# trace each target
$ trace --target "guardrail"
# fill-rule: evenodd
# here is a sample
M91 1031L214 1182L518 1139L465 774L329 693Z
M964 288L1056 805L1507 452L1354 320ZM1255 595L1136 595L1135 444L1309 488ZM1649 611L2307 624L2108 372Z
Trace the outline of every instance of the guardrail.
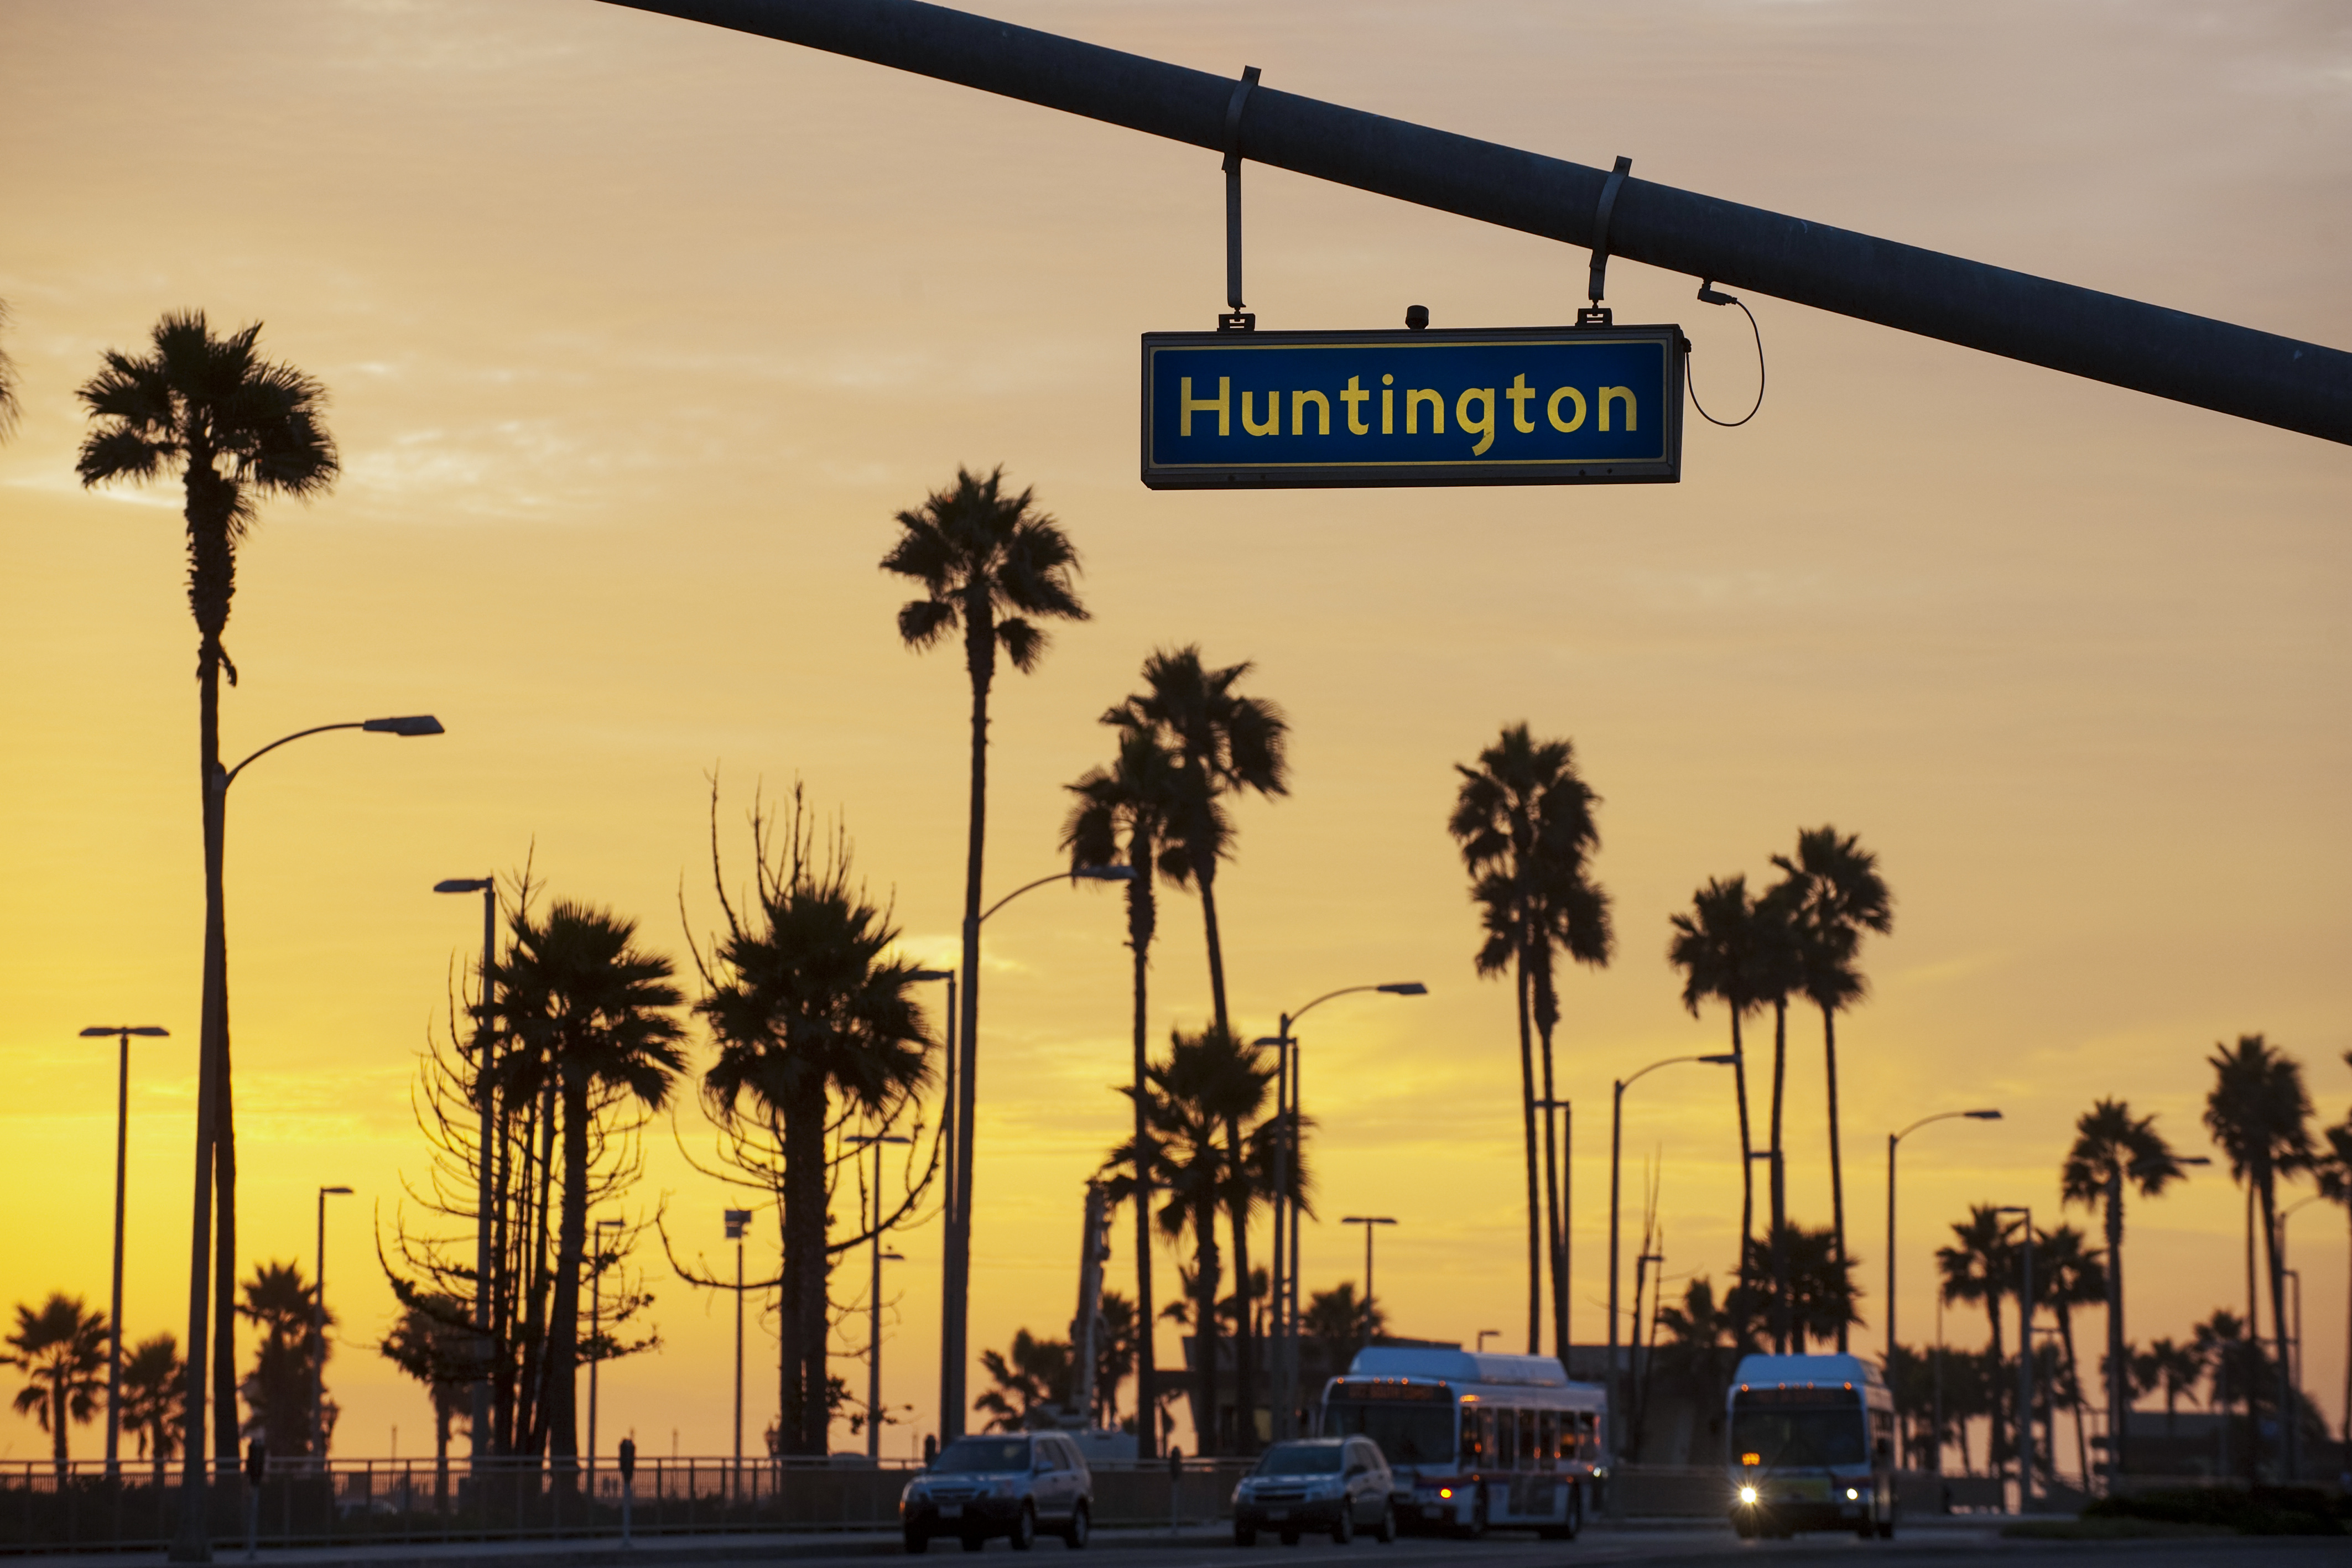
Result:
M275 1462L263 1480L251 1485L230 1461L217 1461L209 1494L211 1535L218 1545L280 1545L618 1536L625 1507L634 1533L841 1531L896 1527L899 1492L919 1464L911 1460L726 1458L641 1457L627 1488L611 1459L560 1465L529 1459L351 1459ZM143 1549L165 1546L177 1530L180 1491L176 1464L159 1481L150 1467L126 1464L110 1476L103 1460L69 1461L61 1475L52 1461L16 1461L0 1468L0 1553ZM1221 1519L1246 1460L1192 1459L1172 1476L1167 1462L1094 1464L1096 1521L1106 1526L1161 1526Z

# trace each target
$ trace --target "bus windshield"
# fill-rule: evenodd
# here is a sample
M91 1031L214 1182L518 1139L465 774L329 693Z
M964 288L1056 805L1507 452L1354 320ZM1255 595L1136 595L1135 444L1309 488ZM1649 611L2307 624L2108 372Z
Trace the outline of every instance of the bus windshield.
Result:
M1369 1402L1334 1398L1326 1405L1324 1436L1363 1435L1372 1437L1391 1465L1440 1464L1452 1461L1454 1450L1454 1414L1451 1401L1415 1403Z
M1811 1469L1864 1464L1866 1460L1866 1436L1864 1412L1856 1406L1838 1407L1735 1408L1731 1422L1730 1456L1734 1465L1747 1465L1749 1454L1757 1457L1755 1462L1769 1469Z

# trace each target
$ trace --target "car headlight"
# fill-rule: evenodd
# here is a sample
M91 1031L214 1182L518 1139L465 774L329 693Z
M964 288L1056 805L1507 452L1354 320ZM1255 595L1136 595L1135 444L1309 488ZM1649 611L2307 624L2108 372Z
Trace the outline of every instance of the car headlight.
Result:
M1740 1502L1744 1505L1754 1505L1758 1500L1758 1490L1752 1485L1744 1485L1739 1489L1738 1495Z
M1003 1479L992 1483L990 1489L990 1496L1002 1499L1009 1499L1016 1495L1020 1485L1017 1481L1010 1479Z

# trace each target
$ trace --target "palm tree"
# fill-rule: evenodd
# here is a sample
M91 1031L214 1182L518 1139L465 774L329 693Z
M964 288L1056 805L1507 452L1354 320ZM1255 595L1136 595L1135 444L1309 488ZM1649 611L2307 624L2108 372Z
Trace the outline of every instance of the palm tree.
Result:
M137 1435L142 1456L152 1459L154 1485L159 1494L165 1483L165 1467L185 1432L186 1369L173 1335L164 1332L140 1343L124 1361L121 1374L121 1423Z
M406 1306L379 1345L380 1354L425 1387L433 1412L436 1450L436 1512L446 1512L448 1494L448 1448L454 1423L467 1413L474 1379L479 1375L480 1349L470 1318L471 1302L459 1296L436 1292L422 1294Z
M2126 1343L2123 1282L2124 1199L2126 1183L2137 1186L2143 1197L2154 1197L2183 1173L2173 1150L2154 1126L2155 1116L2135 1117L2124 1101L2102 1098L2077 1120L2077 1136L2062 1167L2062 1205L2104 1206L2105 1218L2108 1394L2110 1411L2127 1409L2129 1402L2118 1394L2129 1361L2123 1349ZM2115 1475L2123 1474L2126 1432L2120 1420L2111 1420L2109 1462Z
M1759 1006L1763 994L1759 982L1755 904L1747 891L1744 876L1736 874L1727 880L1712 879L1695 894L1691 912L1671 915L1670 963L1685 974L1683 1002L1695 1018L1707 1000L1723 1000L1730 1015L1743 1181L1742 1257L1753 1230L1752 1145L1745 1078L1742 1019Z
M2327 1150L2315 1166L2315 1172L2322 1197L2345 1207L2348 1221L2352 1221L2352 1113L2344 1123L2325 1130ZM2347 1448L2352 1448L2352 1295L2347 1298L2347 1357L2346 1370L2346 1403L2342 1437ZM2347 1052L2347 1062L2352 1062L2352 1052Z
M1136 1302L1116 1290L1105 1289L1099 1299L1094 1386L1097 1408L1087 1416L1097 1427L1115 1430L1119 1425L1119 1387L1137 1372L1139 1353L1143 1337ZM1148 1422L1138 1421L1139 1438ZM1148 1402L1139 1397L1139 1409Z
M1800 831L1795 860L1775 855L1772 862L1800 887L1796 923L1802 992L1820 1009L1823 1021L1833 1235L1837 1258L1846 1257L1834 1019L1837 1014L1866 995L1866 982L1855 963L1864 932L1892 933L1892 894L1877 868L1876 854L1861 847L1857 834L1840 835L1832 825ZM1847 1351L1847 1337L1842 1329L1837 1350Z
M1034 1417L1067 1404L1075 1369L1073 1347L1066 1340L1036 1340L1026 1328L1017 1329L1009 1354L983 1349L979 1359L996 1386L975 1398L975 1408L992 1415L991 1429L1010 1432L1027 1429Z
M1553 1031L1559 1014L1553 964L1559 950L1593 967L1605 967L1612 948L1607 896L1591 880L1589 861L1600 843L1592 810L1599 800L1576 771L1572 743L1565 738L1537 743L1525 723L1505 727L1496 741L1480 753L1475 768L1456 764L1462 780L1448 827L1460 847L1486 937L1474 963L1481 976L1514 971L1517 990L1528 1228L1528 1353L1540 1350L1541 1281L1547 1263L1551 1272L1554 1348L1565 1359L1568 1344L1568 1283L1561 1274L1564 1218L1559 1212L1554 1117L1545 1116L1540 1182L1546 1200L1539 1217L1538 1152L1535 1126L1536 1079L1529 1028L1531 1016L1541 1039L1541 1099L1554 1100Z
M1771 1302L1770 1319L1775 1338L1798 1354L1805 1354L1807 1338L1827 1343L1836 1338L1841 1329L1861 1321L1856 1308L1861 1294L1853 1280L1855 1260L1836 1260L1832 1230L1787 1224L1749 1243L1747 1269L1725 1310L1735 1317L1755 1322L1758 1303Z
M2250 1337L2250 1323L2225 1309L2217 1309L2207 1321L2195 1326L2190 1349L2210 1377L2210 1406L2221 1416L2224 1445L2223 1471L2229 1469L2226 1454L2228 1418L2232 1402L2243 1405L2245 1412L2244 1463L2249 1482L2256 1479L2257 1442L2256 1398L2257 1382L2252 1363L2259 1354L2259 1343Z
M902 532L880 561L881 570L920 584L924 595L901 605L897 628L908 647L921 652L961 629L971 690L968 843L961 953L961 1040L956 1072L958 1105L949 1109L950 1124L958 1129L945 1260L947 1361L957 1389L962 1388L963 1336L968 1294L979 993L979 949L985 827L988 702L1000 649L1021 674L1034 671L1050 641L1043 621L1088 619L1072 584L1079 567L1077 553L1055 520L1034 507L1033 490L1006 494L1001 465L983 479L959 466L955 484L930 495L919 507L895 515ZM960 1406L941 1412L947 1436L961 1432L963 1414Z
M2087 1246L2085 1235L2077 1228L2063 1224L2047 1230L2036 1230L2033 1285L2039 1303L2048 1307L2057 1318L2078 1454L2078 1471L2086 1490L2089 1485L2086 1443L2084 1433L2079 1363L2072 1330L2072 1312L2078 1307L2105 1303L2110 1294L2104 1251Z
M2000 1312L2000 1296L2011 1291L2018 1275L2016 1250L2007 1237L2005 1218L1995 1205L1974 1205L1969 1221L1952 1225L1956 1244L1937 1249L1942 1299L1947 1302L1979 1302L1987 1312L1990 1330L1989 1354L1997 1372L1987 1413L1991 1426L1988 1460L1996 1473L2005 1474L2004 1465L2011 1448L2003 1446L2002 1416L2006 1401L1997 1369L2007 1366Z
M518 1096L551 1092L561 1113L562 1186L544 1362L549 1451L568 1486L577 1451L575 1375L580 1358L579 1292L587 1254L587 1210L592 1182L590 1123L595 1108L617 1099L659 1111L686 1061L677 1044L684 1034L670 1010L682 1003L669 958L639 948L635 920L577 902L558 900L540 921L520 909L510 918L511 946L492 977L509 1030L520 1039Z
M1131 1098L1134 1113L1134 1148L1142 1152L1131 1184L1136 1232L1137 1320L1143 1326L1137 1342L1141 1388L1155 1386L1150 1176L1154 1165L1144 1093L1148 1049L1148 978L1150 950L1156 933L1155 880L1160 871L1166 833L1181 804L1174 762L1155 733L1144 727L1119 726L1117 756L1110 765L1091 770L1068 789L1076 797L1066 823L1062 845L1070 852L1073 870L1125 862L1133 873L1126 885L1129 944L1132 956ZM1147 1418L1138 1423L1138 1452L1142 1458L1153 1458L1156 1435Z
M2208 1097L2204 1122L2231 1161L2233 1179L2249 1185L2260 1206L2268 1270L2277 1366L2282 1476L2294 1475L2295 1406L2290 1379L2285 1332L2284 1261L2280 1250L2275 1196L2278 1177L2307 1167L2315 1157L2308 1124L2313 1112L2299 1064L2254 1033L2241 1037L2235 1047L2221 1045L2209 1061L2216 1075ZM2258 1331L2249 1313L2248 1331L2258 1339Z
M152 331L152 354L138 359L110 349L101 371L78 390L94 424L79 454L78 473L84 486L181 475L189 561L188 593L199 632L200 767L206 904L202 988L194 1283L191 1295L190 1441L185 1484L200 1497L205 1427L204 1369L210 1318L218 1318L221 1333L211 1344L213 1397L223 1417L214 1425L215 1454L235 1459L234 1276L236 1258L235 1141L227 1005L223 864L226 797L219 755L219 674L237 675L222 641L235 588L236 557L264 497L323 495L340 473L336 447L322 421L323 385L293 367L263 360L257 351L260 322L215 339L201 311L166 313ZM211 1301L204 1294L207 1228L212 1241Z
M695 1009L709 1023L720 1049L703 1079L703 1102L724 1127L752 1117L773 1130L783 1154L779 1204L786 1298L780 1320L780 1453L824 1454L829 1427L826 1281L832 1251L827 1203L828 1134L840 1108L887 1126L903 1113L933 1076L929 1028L914 994L918 965L887 956L901 933L853 880L845 846L818 865L797 810L781 857L772 863L761 842L757 909L739 911L720 890L727 929L703 975L707 993Z
M271 1455L289 1459L311 1454L331 1426L337 1407L323 1388L323 1360L330 1343L323 1331L336 1321L328 1312L321 1325L319 1292L295 1261L257 1264L245 1283L236 1313L262 1332L252 1368L240 1385L246 1407L245 1435L261 1439ZM312 1423L313 1388L319 1390L319 1422Z
M21 1302L16 1307L17 1327L5 1338L10 1353L0 1356L0 1363L24 1371L27 1382L14 1398L16 1413L35 1416L42 1429L50 1434L57 1478L61 1486L67 1477L69 1424L88 1424L92 1418L107 1380L109 1326L105 1313L90 1312L81 1297L54 1291L37 1312Z
M2174 1437L2178 1402L2184 1396L2194 1399L2198 1386L2205 1377L2207 1367L2205 1352L2200 1343L2179 1344L2166 1336L2153 1341L2147 1354L2158 1388L2165 1397L2168 1440Z
M1216 867L1232 853L1233 829L1224 801L1246 790L1268 799L1287 793L1286 721L1276 705L1235 690L1254 667L1247 662L1217 669L1204 665L1197 644L1150 653L1141 668L1144 688L1105 715L1104 723L1156 735L1175 772L1175 810L1166 828L1170 852L1161 856L1161 869L1179 885L1192 884L1201 896L1215 1029L1237 1042L1228 1007L1222 943L1215 901ZM1246 1313L1237 1331L1237 1392L1244 1412L1255 1409L1255 1357ZM1247 1206L1229 1212L1237 1280L1250 1277ZM1228 1123L1228 1146L1240 1148L1240 1126Z
M1790 997L1802 980L1796 923L1800 886L1786 880L1767 890L1752 905L1754 975L1759 999L1769 1003L1773 1011L1773 1062L1769 1130L1770 1215L1769 1229L1773 1333L1778 1354L1789 1354L1791 1331L1790 1258L1786 1247L1793 1234L1786 1215L1787 1162L1783 1131L1787 1013Z

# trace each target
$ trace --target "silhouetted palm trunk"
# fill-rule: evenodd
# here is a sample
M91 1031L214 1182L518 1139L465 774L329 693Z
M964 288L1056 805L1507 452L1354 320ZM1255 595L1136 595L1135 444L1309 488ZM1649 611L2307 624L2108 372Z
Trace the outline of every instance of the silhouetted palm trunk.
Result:
M1735 1092L1738 1112L1743 1196L1739 1256L1745 1265L1752 1232L1753 1207L1753 1183L1752 1138L1745 1077L1744 1044L1740 1012L1735 1005L1730 1010Z
M783 1219L787 1254L783 1266L782 1360L788 1369L787 1401L780 1424L780 1448L785 1454L814 1456L825 1453L830 1418L826 1356L826 1205L824 1153L825 1091L821 1078L811 1089L799 1090L788 1104L784 1128L786 1208Z
M1774 1280L1775 1343L1779 1354L1788 1354L1790 1328L1789 1262L1786 1214L1782 1115L1784 1099L1786 999L1777 998L1774 1003L1774 1051L1769 1134L1770 1145L1771 1249Z
M2084 1415L2079 1366L2072 1329L2072 1309L2067 1303L2060 1302L2058 1312L2067 1381L2073 1392L2070 1402L2078 1460L2078 1478L2086 1494L2091 1487L2084 1426Z
M1134 1132L1134 1201L1138 1328L1137 1363L1139 1381L1138 1455L1148 1460L1156 1453L1157 1426L1153 1246L1150 1220L1150 1182L1157 1156L1149 1129L1148 1037L1148 975L1150 948L1156 934L1156 902L1152 889L1153 862L1150 840L1139 835L1130 841L1129 863L1135 874L1127 886L1133 990L1132 1050Z
M1253 1337L1247 1303L1248 1269L1247 1198L1245 1194L1229 1207L1238 1299L1244 1306L1237 1315L1235 1335L1237 1427L1234 1437L1239 1451L1249 1451L1255 1431L1255 1387ZM1219 924L1213 891L1214 855L1195 853L1193 870L1202 902L1215 1021L1219 1030L1232 1039ZM1237 1120L1226 1120L1227 1141L1236 1181L1243 1180L1244 1156Z
M563 1177L546 1359L546 1399L550 1457L559 1483L568 1489L574 1484L578 1452L576 1370L579 1354L579 1293L586 1255L586 1212L590 1175L586 1082L565 1072L562 1088Z
M1828 1136L1832 1197L1832 1252L1833 1278L1843 1279L1846 1250L1843 1210L1837 1065L1834 1030L1834 1009L1822 1008L1827 1088ZM1841 1316L1836 1332L1836 1349L1842 1354L1849 1350L1848 1324Z
M1528 955L1523 948L1518 960L1516 985L1522 1089L1523 1143L1528 1228L1528 1354L1539 1354L1543 1271L1541 1234L1542 1209L1538 1193L1538 1152L1534 1116L1535 1080L1530 998L1531 984Z
M2259 1185L2273 1312L2273 1348L2277 1362L2280 1481L2290 1485L2299 1479L2294 1392L2287 1340L2284 1293L2284 1261L2280 1252L2274 1181L2268 1170L2263 1173Z
M961 980L954 1172L946 1239L944 1358L953 1386L953 1409L942 1411L943 1437L962 1434L969 1398L965 1386L975 1137L978 998L980 993L980 933L984 858L988 699L992 680L996 635L987 583L977 579L961 609L971 691L967 873L961 951Z
M2128 1434L2130 1374L2126 1363L2126 1338L2124 1321L2123 1260L2123 1183L2122 1156L2118 1152L2110 1166L2105 1198L2105 1235L2107 1255L2105 1333L2107 1348L2108 1461L2113 1474L2118 1478L2124 1473Z
M1560 1212L1553 1036L1558 1019L1558 1001L1549 977L1540 967L1536 973L1535 1012L1541 1049L1543 1197L1545 1214L1545 1254L1551 1279L1550 1293L1554 1347L1563 1368L1567 1365L1570 1347L1568 1281L1563 1270L1564 1218ZM1643 1397L1646 1401L1646 1382Z
M1195 1202L1193 1221L1197 1241L1194 1315L1198 1423L1201 1429L1195 1433L1198 1451L1202 1455L1218 1454L1220 1421L1217 1398L1217 1366L1220 1333L1217 1323L1216 1299L1221 1264L1216 1239L1217 1215L1213 1187Z

